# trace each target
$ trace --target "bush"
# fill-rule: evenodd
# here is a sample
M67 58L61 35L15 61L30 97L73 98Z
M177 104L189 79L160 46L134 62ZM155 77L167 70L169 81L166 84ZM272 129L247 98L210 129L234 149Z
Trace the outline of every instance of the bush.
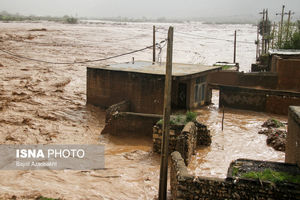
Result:
M188 111L186 114L186 123L191 121L195 121L197 116L197 114L193 112Z
M283 38L282 44L277 41L277 45L276 46L281 49L300 49L300 20L297 21L297 22L290 24L292 25L285 24L284 26L284 30L289 30L289 33L284 32L282 36Z
M283 44L282 48L285 49L300 49L300 31L296 31L298 32L293 33L290 39L290 40L285 41Z
M170 125L183 125L187 124L187 123L192 121L192 122L196 120L197 114L193 112L188 111L187 113L186 111L186 115L172 115L170 118ZM163 123L163 119L162 119L158 121L157 124L162 125Z
M73 17L70 17L66 15L66 16L63 17L65 23L72 24L77 24L78 23L78 19Z

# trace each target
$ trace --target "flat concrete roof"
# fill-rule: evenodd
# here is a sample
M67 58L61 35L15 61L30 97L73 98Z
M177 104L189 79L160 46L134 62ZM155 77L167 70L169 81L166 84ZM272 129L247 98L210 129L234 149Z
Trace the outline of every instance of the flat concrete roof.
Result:
M146 61L137 61L133 63L132 62L113 64L104 66L94 67L87 67L90 68L102 69L107 70L118 71L133 72L149 74L161 75L165 75L165 63L156 63L152 64L152 62ZM191 64L173 63L172 68L172 76L184 76L191 75L223 68L220 66L209 66L198 64Z
M300 55L300 50L286 49L271 49L268 51L270 55Z

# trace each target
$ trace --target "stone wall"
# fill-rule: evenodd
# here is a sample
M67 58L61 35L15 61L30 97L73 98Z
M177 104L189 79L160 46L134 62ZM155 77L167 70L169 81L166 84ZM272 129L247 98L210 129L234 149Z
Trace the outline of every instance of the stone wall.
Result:
M191 159L192 155L196 154L195 153L196 148L197 144L197 130L194 122L190 122L188 123L187 123L181 133L178 137L176 143L176 151L180 152L186 164L188 165Z
M278 114L288 114L288 106L293 105L300 105L300 92L290 92L274 90L267 90L251 88L232 86L227 86L223 85L219 86L220 90L219 106L222 107L222 106L235 108L240 109L244 109L257 111L268 112Z
M182 157L179 152L176 151L171 154L171 161L170 182L172 198L174 200L185 200L208 199L263 199L300 199L300 185L296 184L285 184L273 183L265 181L261 181L249 179L236 179L228 177L229 178L224 179L201 177L195 177L189 173Z
M209 146L211 143L211 137L210 132L205 125L200 123L196 121L197 122L188 122L185 126L181 125L171 125L170 129L169 146L169 155L174 151L180 152L183 157L186 164L188 165L190 161L192 156L195 152L197 146ZM157 153L161 153L162 133L162 125L155 125L153 128L153 151Z
M171 153L176 150L177 139L181 132L184 127L183 125L172 125L170 126L169 139L169 146L168 150L170 154ZM152 135L153 141L153 151L157 153L161 153L162 134L162 126L161 124L157 124L153 126L153 137ZM158 119L156 122L159 121Z
M293 163L298 165L300 168L300 107L292 106L291 105L289 109L288 122L288 127L287 140L285 158L285 162L289 163Z
M195 124L197 132L197 144L195 145L200 146L210 146L210 145L212 141L211 134L210 135L210 130L208 130L208 128L205 124L201 123L198 121L196 121Z

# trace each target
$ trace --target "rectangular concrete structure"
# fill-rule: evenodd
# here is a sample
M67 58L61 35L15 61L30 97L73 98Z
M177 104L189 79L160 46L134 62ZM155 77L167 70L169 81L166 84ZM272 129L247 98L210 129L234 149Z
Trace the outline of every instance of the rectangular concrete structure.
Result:
M285 162L290 163L296 164L300 167L300 106L290 106L289 108L288 121L288 128L287 139L285 157Z
M134 63L126 63L107 65L109 66L91 67L87 67L87 103L103 107L107 107L125 100L130 102L130 111L138 113L161 114L163 110L164 92L165 70L165 63L160 64L143 61L138 61ZM178 108L187 109L196 108L204 104L209 101L207 89L207 76L210 72L221 70L221 67L214 67L201 65L197 65L173 63L172 86L172 108Z

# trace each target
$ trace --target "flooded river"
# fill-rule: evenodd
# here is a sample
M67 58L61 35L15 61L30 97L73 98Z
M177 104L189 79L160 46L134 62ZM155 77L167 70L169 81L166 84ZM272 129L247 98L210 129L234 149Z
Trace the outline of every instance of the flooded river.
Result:
M157 195L159 172L159 156L151 152L152 140L145 138L119 138L100 134L105 124L105 113L102 109L86 104L86 67L118 62L130 61L132 56L127 56L99 63L59 65L35 62L16 57L0 52L0 144L105 144L105 170L83 171L0 171L0 199L14 198L19 199L32 199L41 195L54 198L71 199L152 199ZM152 37L152 23L121 23L99 22L91 24L70 25L45 22L39 23L0 23L0 46L4 49L26 57L56 62L64 62L83 61L89 59L97 59L119 54L151 45ZM230 160L242 157L247 158L284 161L284 154L276 151L266 145L266 136L256 134L263 122L272 115L262 113L225 109L224 131L221 131L221 120L222 114L216 104L196 111L199 115L199 120L204 121L209 127L213 136L213 142L211 147L198 150L189 168L191 172L200 175L219 177L225 177ZM250 43L255 39L256 27L249 25L209 25L198 23L175 24L174 62L180 62L212 64L217 61L232 61L232 39L234 30L238 29L238 40L243 41L238 46L237 60L241 63L241 70L249 71L249 67L255 56L255 45ZM134 54L135 60L151 60L152 56L151 50ZM168 24L155 24L158 28L158 40L165 39ZM287 117L280 116L272 116L285 122ZM217 102L217 92L214 91L214 102ZM165 48L162 52L162 59L165 60ZM42 31L36 31L42 28L47 29Z

